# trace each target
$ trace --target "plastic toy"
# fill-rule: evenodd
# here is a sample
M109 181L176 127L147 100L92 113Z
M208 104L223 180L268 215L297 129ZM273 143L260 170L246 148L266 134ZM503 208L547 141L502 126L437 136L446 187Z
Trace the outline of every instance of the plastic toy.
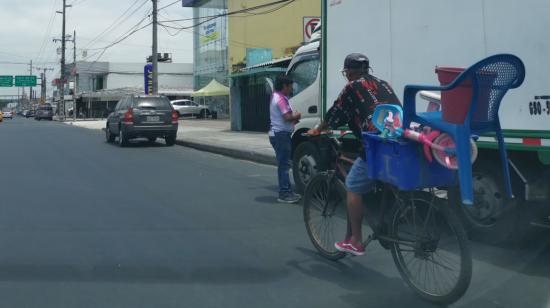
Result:
M373 124L381 133L380 137L387 138L391 138L402 137L420 143L424 145L423 150L424 155L429 162L432 162L434 158L441 165L449 169L458 170L458 164L456 154L456 147L454 141L448 134L440 132L436 130L432 130L428 127L424 127L420 132L415 130L402 128L402 111L401 107L397 105L381 104L376 107L373 117ZM477 157L478 152L475 142L471 139L471 158L473 163Z

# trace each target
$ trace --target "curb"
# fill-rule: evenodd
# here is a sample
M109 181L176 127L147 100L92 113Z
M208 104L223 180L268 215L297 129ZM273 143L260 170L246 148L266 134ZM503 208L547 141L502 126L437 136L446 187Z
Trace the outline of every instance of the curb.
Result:
M229 148L224 147L215 145L200 143L201 142L186 141L178 139L176 141L176 145L192 148L198 150L222 155L238 159L245 160L268 165L277 166L277 164L275 156L268 155L254 152L237 149ZM105 131L105 127L100 129L92 129L103 132ZM83 127L76 125L71 126L87 129L91 129L89 128Z
M193 148L199 150L213 153L231 157L244 160L252 161L258 163L277 166L276 160L274 156L267 155L253 152L236 149L234 149L213 145L205 144L197 142L180 140L176 140L176 144L182 146Z

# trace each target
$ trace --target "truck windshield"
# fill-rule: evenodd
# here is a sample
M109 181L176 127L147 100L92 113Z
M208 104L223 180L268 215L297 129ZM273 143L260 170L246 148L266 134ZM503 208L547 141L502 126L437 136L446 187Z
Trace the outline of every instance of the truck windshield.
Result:
M296 63L289 73L289 76L294 80L293 89L293 95L297 95L312 84L316 80L318 72L319 66L319 60L318 56L313 58L309 58L300 62Z

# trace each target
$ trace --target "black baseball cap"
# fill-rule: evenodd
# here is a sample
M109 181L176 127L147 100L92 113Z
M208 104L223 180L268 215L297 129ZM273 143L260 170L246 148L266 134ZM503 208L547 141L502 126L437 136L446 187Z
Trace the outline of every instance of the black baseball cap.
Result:
M358 53L352 53L348 55L347 55L344 62L344 69L363 69L365 70L369 68L369 61L368 57L362 54Z

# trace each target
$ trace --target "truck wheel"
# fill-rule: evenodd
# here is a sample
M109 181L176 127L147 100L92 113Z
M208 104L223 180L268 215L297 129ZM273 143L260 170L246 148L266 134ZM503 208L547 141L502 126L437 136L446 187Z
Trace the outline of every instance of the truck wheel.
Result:
M300 143L294 152L293 160L292 164L293 176L295 184L295 190L300 193L304 192L307 185L316 174L320 171L322 171L321 164L321 156L318 147L311 141Z
M518 200L511 200L507 198L504 188L502 173L497 165L484 162L473 169L473 176L474 203L471 207L461 204L460 192L458 188L449 190L448 195L449 200L455 208L467 231L470 239L490 244L501 244L507 242L511 242L520 239L523 235L519 228L521 211L519 209Z

